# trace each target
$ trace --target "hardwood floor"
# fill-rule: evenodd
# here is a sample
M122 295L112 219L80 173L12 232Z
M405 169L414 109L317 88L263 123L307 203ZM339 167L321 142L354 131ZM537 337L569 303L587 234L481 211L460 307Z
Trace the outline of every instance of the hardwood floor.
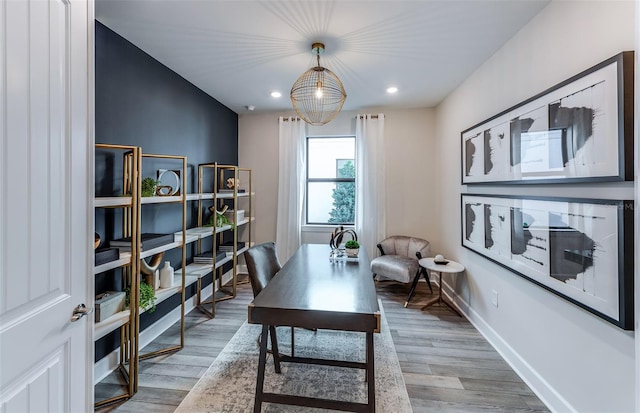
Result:
M420 283L416 296L408 308L403 307L409 286L395 284L377 285L378 295L382 300L414 412L547 412L547 408L470 323L446 308L435 306L423 311L419 310L431 296L425 283ZM253 299L250 285L239 285L237 299L217 303L216 318L211 320L195 309L186 316L185 348L174 354L140 361L139 391L127 402L95 410L101 413L112 412L173 412L231 338L247 318L247 305ZM119 376L113 373L96 386L96 398L104 398L119 390ZM142 353L177 342L179 338L179 327L176 325L166 331L145 349Z

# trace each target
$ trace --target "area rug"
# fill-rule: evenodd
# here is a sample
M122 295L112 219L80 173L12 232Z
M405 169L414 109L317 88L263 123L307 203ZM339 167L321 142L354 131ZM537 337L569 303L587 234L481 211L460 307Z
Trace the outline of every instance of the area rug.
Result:
M256 342L261 330L261 325L252 325L245 322L176 410L177 413L209 412L227 412L240 413L253 411L259 351ZM273 367L273 360L269 354L266 367L264 391L366 403L367 396L364 370L290 363L281 363L282 374L275 374ZM376 395L376 412L412 413L412 410L399 363L381 302L379 302L381 313L381 333L374 335ZM329 358L361 362L365 360L365 334L322 330L315 332L303 329L295 329L295 355L303 357ZM329 412L329 410L263 403L262 412L310 412ZM290 354L290 328L278 327L277 332L280 353Z

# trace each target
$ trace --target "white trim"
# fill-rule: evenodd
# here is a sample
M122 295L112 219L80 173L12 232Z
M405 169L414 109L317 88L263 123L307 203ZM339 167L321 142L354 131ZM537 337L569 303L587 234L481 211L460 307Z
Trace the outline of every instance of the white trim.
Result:
M443 294L467 319L483 336L502 357L516 373L531 389L544 404L553 412L568 412L575 413L578 411L557 391L517 352L483 319L479 313L472 309L466 301L456 294L452 287L444 282ZM437 285L437 280L431 280Z
M634 67L635 71L635 90L634 97L635 101L634 106L635 110L634 119L634 179L635 183L634 208L634 239L635 247L634 268L635 290L634 294L635 316L634 322L635 332L635 343L636 347L635 354L635 390L635 411L640 411L640 267L640 250L638 247L640 244L640 184L639 180L640 176L640 0L635 0L635 7L635 63Z
M352 225L330 224L306 224L301 226L302 232L319 233L331 233L335 229L340 226L341 226L347 229L355 230L355 226L351 224Z

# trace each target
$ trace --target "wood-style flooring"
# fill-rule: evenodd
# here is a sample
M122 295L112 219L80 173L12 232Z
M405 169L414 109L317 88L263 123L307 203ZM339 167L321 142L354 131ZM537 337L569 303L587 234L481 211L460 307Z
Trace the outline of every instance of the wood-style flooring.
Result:
M409 285L377 284L378 295L382 300L414 412L547 412L547 408L471 324L445 307L433 306L421 312L421 307L431 296L425 283L420 283L416 296L407 309L403 307ZM173 412L231 338L247 318L247 305L253 299L250 284L239 285L237 298L216 304L216 319L210 319L195 309L186 316L185 347L177 353L140 361L139 390L129 401L101 408L97 412ZM144 352L179 342L179 325L174 325L143 350ZM96 398L104 398L119 391L119 376L113 373L95 387ZM438 290L434 284L434 294Z

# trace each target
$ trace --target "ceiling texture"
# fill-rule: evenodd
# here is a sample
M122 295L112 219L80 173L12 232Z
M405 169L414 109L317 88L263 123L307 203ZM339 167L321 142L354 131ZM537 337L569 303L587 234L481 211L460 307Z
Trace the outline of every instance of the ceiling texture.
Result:
M435 106L440 102L539 12L551 0L442 0L333 1L165 0L96 0L96 19L237 113L248 113L247 106L255 106L255 112L291 110L289 92L296 79L316 63L310 44L323 41L327 48L320 58L321 65L335 72L343 82L347 95L343 110L357 110L374 107L418 108ZM387 94L386 89L392 86L399 88L396 94ZM282 92L281 98L270 97L272 91Z

